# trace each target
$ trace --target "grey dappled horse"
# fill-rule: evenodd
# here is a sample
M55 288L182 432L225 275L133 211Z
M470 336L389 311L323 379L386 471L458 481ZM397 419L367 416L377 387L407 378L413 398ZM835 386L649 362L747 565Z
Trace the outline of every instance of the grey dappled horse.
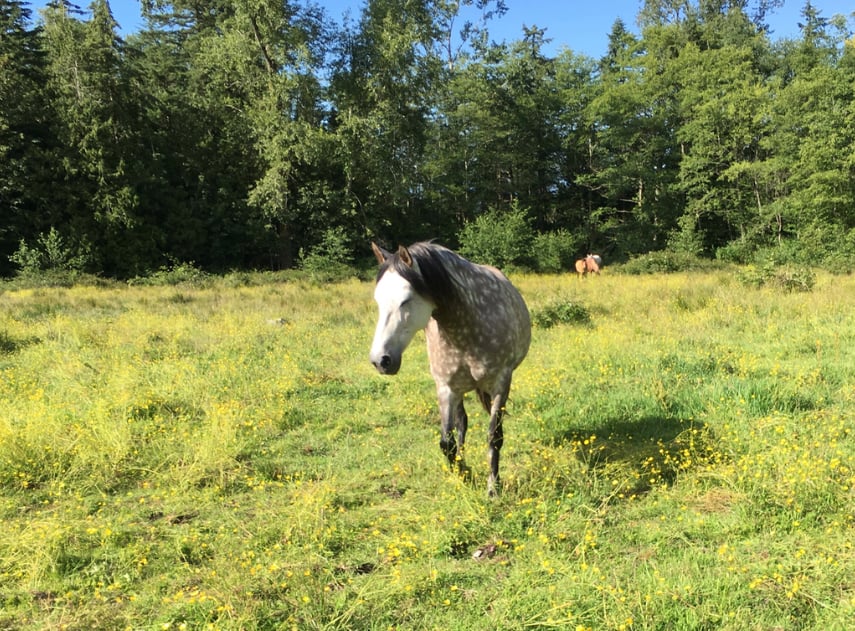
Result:
M407 248L401 245L394 255L372 243L372 248L380 266L374 296L379 308L379 317L370 353L370 360L380 373L394 375L399 371L403 352L419 329L425 328L431 373L435 381L441 417L441 448L451 464L465 470L462 455L468 421L463 399L465 393L474 390L490 417L488 440L491 470L488 482L488 492L495 495L499 484L499 456L503 441L502 419L511 384L512 373L525 357L530 344L531 328L529 312L521 295L505 276L496 268L471 263L450 250L436 244L421 242Z

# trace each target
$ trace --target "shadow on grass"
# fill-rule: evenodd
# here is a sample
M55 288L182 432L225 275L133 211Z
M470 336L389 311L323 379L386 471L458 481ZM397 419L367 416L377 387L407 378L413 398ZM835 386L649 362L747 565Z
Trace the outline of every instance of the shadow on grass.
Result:
M31 345L37 344L42 341L36 337L24 337L20 338L14 337L5 332L0 332L0 355L11 355Z
M594 427L570 428L554 433L551 441L553 445L571 448L591 479L606 479L610 487L620 491L619 496L641 496L657 486L674 484L680 475L724 459L724 455L717 449L717 439L709 426L704 423L667 416L647 416L635 421L619 420L606 420Z

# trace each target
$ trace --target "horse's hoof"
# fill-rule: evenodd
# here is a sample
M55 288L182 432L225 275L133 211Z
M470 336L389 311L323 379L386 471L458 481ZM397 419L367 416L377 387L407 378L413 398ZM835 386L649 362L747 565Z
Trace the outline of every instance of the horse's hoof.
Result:
M491 479L488 482L488 497L492 498L499 497L501 489L501 485L498 480L495 481Z
M458 474L464 481L468 483L472 481L473 477L471 468L467 466L461 462L458 468Z

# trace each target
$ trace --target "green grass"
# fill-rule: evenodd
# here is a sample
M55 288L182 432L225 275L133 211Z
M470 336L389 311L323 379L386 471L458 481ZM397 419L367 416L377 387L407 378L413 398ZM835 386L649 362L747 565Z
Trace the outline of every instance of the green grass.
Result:
M486 415L470 400L468 459L474 478L466 482L448 470L439 448L437 411L421 333L407 352L398 377L379 377L367 361L375 315L371 283L236 282L212 277L198 285L14 289L0 297L0 629L594 629L850 629L855 611L855 278L819 275L811 292L746 287L729 272L719 271L661 276L515 276L534 314L572 303L587 319L550 318L549 326L535 327L530 355L517 372L506 422L502 495L486 497Z

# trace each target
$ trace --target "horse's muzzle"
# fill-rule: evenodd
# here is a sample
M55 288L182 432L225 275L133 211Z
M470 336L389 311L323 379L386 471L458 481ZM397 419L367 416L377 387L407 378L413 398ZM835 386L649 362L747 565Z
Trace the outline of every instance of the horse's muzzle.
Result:
M389 375L394 375L399 371L401 363L401 356L394 357L388 354L383 354L378 357L371 356L370 360L379 373Z

